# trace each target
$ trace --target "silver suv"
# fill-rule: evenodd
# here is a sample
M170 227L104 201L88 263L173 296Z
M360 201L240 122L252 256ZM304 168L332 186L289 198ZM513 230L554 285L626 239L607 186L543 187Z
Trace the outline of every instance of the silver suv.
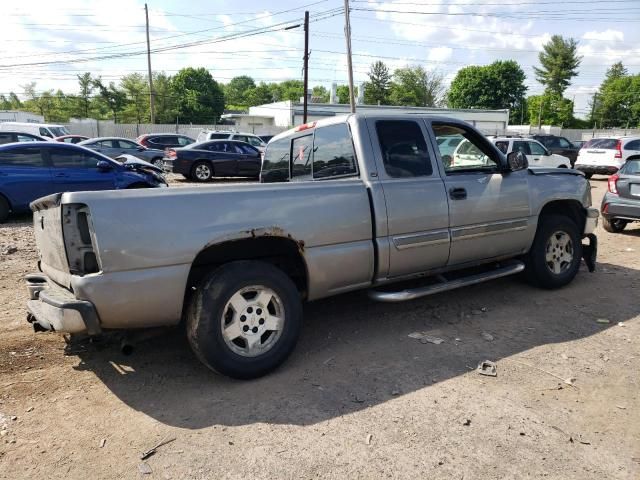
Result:
M199 143L211 140L233 140L248 143L258 149L259 151L264 152L266 144L261 138L254 134L229 131L225 131L203 130L198 136L196 141Z

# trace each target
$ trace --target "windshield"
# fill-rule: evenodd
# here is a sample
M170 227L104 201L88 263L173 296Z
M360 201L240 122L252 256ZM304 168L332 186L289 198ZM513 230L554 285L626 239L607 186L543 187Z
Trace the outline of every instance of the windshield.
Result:
M53 134L56 137L64 136L65 135L69 135L70 133L66 127L62 126L58 127L56 126L52 126L48 128Z

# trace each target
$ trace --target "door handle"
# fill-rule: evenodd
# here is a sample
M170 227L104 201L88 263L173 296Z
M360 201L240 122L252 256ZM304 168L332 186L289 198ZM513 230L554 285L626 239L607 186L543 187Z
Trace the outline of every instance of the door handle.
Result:
M59 172L61 173L56 173L55 172L54 177L61 178L65 178L69 176L65 173Z
M538 161L541 159L538 158L534 158L534 161Z
M467 192L465 188L451 188L449 191L449 195L451 199L456 200L466 199L467 197Z

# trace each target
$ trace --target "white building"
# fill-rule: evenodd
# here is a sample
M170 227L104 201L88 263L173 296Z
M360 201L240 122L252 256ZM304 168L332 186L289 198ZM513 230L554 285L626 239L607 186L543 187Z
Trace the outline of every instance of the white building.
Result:
M509 110L457 109L418 107L394 106L362 105L357 105L356 110L364 112L428 114L446 116L466 121L486 134L498 134L503 132L507 129L509 118ZM303 123L303 102L282 101L264 105L250 107L248 117L255 119L273 119L272 125L282 128L289 128ZM350 113L349 104L323 103L308 103L308 112L307 121L311 122L322 118Z
M29 112L9 110L0 110L0 122L15 122L38 123L44 123L44 116L39 115Z

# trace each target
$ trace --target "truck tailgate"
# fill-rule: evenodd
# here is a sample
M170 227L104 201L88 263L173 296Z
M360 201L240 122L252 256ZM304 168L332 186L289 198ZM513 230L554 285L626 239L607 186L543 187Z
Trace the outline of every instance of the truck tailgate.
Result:
M42 270L50 279L70 289L70 276L64 241L62 226L63 209L60 203L62 194L55 194L33 201L30 206L33 212L34 231L37 246L40 256L40 265Z

